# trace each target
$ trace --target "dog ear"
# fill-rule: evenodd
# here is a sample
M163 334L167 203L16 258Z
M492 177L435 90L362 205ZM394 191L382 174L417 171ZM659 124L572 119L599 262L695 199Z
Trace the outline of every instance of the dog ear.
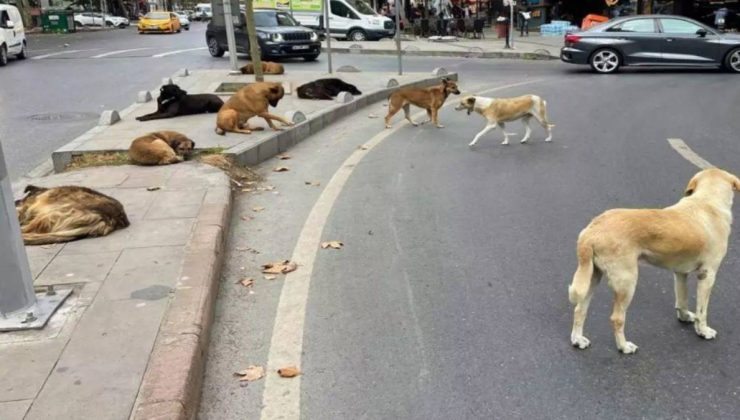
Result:
M698 184L698 180L694 176L690 181L684 193L685 196L690 196L694 193L696 189Z
M732 175L732 180L733 190L736 191L740 191L740 178L734 175Z

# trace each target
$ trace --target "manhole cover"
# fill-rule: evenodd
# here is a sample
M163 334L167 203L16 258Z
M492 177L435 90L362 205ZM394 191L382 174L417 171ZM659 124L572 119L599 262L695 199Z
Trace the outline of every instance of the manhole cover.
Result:
M100 116L96 113L82 112L64 112L60 113L48 113L31 115L28 119L35 121L49 121L53 122L68 121L80 121L85 120L96 119Z

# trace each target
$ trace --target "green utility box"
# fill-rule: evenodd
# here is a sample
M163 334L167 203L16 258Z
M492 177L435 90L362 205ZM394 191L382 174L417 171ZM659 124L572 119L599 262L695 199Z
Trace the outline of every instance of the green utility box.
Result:
M41 17L43 32L54 33L70 33L75 32L74 12L69 10L44 10Z

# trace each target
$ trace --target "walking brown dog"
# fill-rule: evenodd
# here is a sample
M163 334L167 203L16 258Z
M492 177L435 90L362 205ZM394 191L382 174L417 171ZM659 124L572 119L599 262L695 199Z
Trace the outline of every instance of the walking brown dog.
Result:
M67 242L87 237L105 236L117 229L128 227L130 223L121 203L115 199L85 187L67 186L52 188L44 188L28 185L25 189L25 197L15 203L23 240L26 245L40 245Z
M282 64L274 62L262 62L262 68L263 74L274 75L279 75L284 74L284 68ZM255 68L253 63L249 63L244 66L240 68L241 73L250 75L255 74Z
M164 165L182 162L194 149L195 143L183 134L172 131L161 131L150 133L134 140L129 149L129 155L132 161L141 165Z
M216 133L222 135L226 132L233 132L249 134L253 131L258 131L264 129L260 127L250 127L247 119L257 116L262 117L272 129L277 131L282 130L274 125L273 120L277 120L286 126L295 125L283 117L269 113L268 110L269 106L276 107L284 95L284 89L280 83L270 82L260 82L250 84L238 90L224 105L218 113Z
M388 113L385 119L385 124L386 128L391 128L390 121L393 116L403 107L406 120L414 126L419 125L411 119L410 112L410 105L412 104L426 110L429 118L426 122L430 121L434 123L437 128L445 127L438 122L438 112L450 94L460 94L456 82L444 77L439 85L427 88L405 88L399 89L392 93L389 98Z

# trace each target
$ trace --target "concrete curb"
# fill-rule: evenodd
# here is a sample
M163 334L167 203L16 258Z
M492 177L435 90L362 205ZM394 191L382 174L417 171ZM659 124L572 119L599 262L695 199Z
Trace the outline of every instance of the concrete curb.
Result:
M506 52L494 51L488 52L468 51L464 50L456 51L435 51L413 50L402 50L402 55L407 56L434 57L453 57L474 58L497 59L515 59L538 60L558 60L559 56L548 55L531 52ZM364 50L345 48L332 48L332 53L376 55L397 55L397 50L372 50L368 49ZM322 48L322 52L326 52L326 48Z
M181 276L158 333L139 391L136 404L130 418L134 420L169 419L195 419L198 410L209 339L225 250L225 244L231 216L232 193L228 179L225 174L223 185L211 187L208 191L196 220L194 230L186 249Z

